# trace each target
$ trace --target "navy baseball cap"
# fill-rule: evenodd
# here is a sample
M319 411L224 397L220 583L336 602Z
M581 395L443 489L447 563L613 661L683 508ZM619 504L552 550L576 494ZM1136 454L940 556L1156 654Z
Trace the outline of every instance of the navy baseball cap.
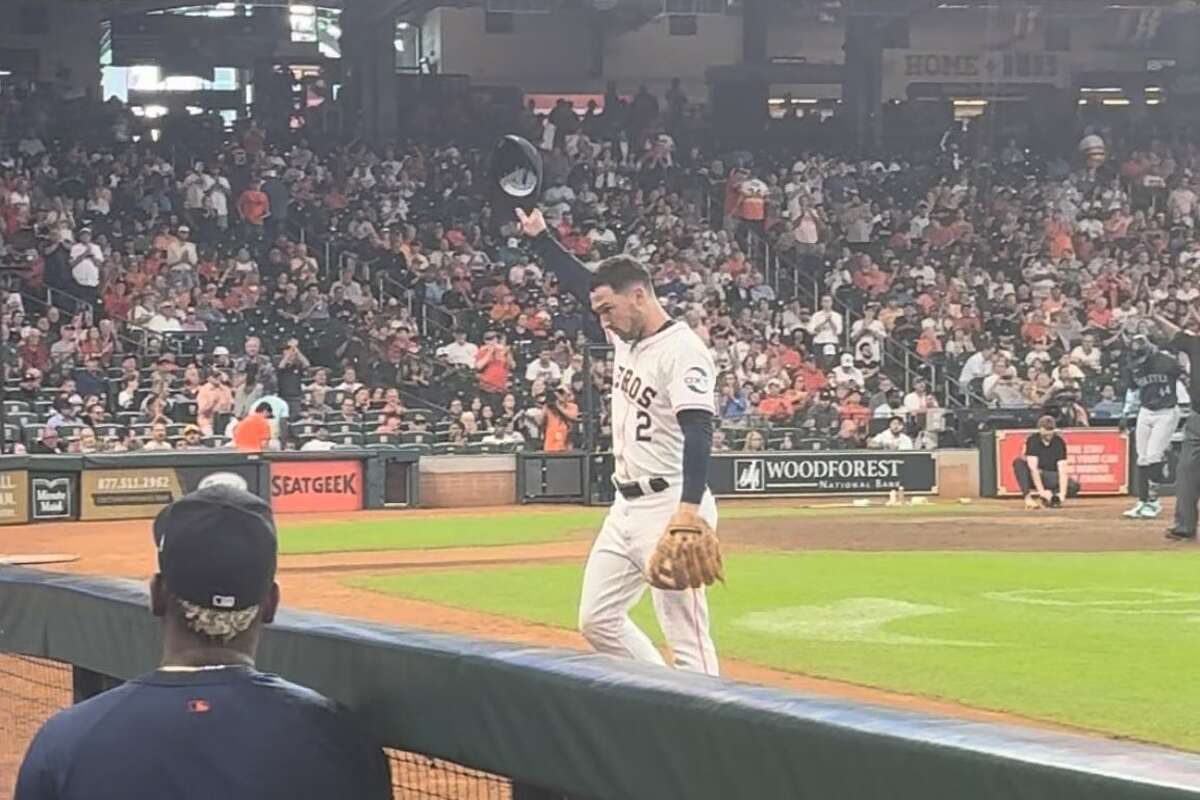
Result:
M184 496L164 508L155 519L153 533L158 553L158 565L168 591L178 598L204 608L222 611L242 610L258 605L266 598L275 578L278 541L273 515L268 503L258 496L232 486L214 485Z

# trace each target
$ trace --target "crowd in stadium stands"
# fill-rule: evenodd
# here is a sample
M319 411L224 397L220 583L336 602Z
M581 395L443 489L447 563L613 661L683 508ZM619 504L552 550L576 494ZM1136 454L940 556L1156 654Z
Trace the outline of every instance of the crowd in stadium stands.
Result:
M327 449L340 445L424 445L439 451L605 448L611 364L593 320L531 256L514 223L494 217L486 192L486 147L412 143L379 149L322 142L249 123L228 138L182 123L157 144L119 102L105 103L89 140L61 138L52 108L35 96L6 95L0 113L0 244L9 286L1 295L9 447L32 452L105 452L222 446ZM724 152L707 145L699 118L676 85L662 101L644 91L580 112L564 101L545 116L523 109L511 126L545 150L544 210L562 243L586 262L628 251L648 266L667 307L709 341L719 370L717 450L935 446L943 408L1054 409L1076 425L1121 413L1121 344L1147 324L1150 306L1181 322L1200 293L1195 174L1200 144L1174 137L1128 139L1110 130L1108 163L1086 167L1073 147L1025 148L1012 141L984 149L957 130L929 148L896 159L852 160L795 146Z

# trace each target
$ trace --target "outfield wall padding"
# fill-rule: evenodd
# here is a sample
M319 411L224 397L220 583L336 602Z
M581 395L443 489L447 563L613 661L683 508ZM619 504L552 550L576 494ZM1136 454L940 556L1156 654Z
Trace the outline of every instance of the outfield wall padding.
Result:
M264 636L259 666L312 687L355 708L384 744L465 764L574 797L595 800L774 798L808 800L929 800L936 797L981 800L1169 800L1200 797L1200 757L1132 743L898 711L699 676L604 656L482 641L370 624L314 613L284 612ZM0 650L55 659L123 680L153 668L158 658L157 622L146 611L146 593L140 584L0 567Z

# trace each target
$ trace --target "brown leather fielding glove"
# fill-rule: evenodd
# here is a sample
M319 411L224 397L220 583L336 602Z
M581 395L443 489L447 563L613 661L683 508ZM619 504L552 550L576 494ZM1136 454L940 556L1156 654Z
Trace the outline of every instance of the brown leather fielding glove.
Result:
M647 578L650 584L656 588L667 590L679 590L700 588L725 579L719 541L710 526L697 513L680 510L673 515L647 563Z

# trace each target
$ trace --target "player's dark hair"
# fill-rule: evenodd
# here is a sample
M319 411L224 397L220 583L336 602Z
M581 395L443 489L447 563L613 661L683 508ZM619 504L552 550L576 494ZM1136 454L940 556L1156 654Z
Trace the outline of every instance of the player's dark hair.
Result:
M652 285L651 277L646 269L635 259L626 255L616 255L603 260L599 265L592 277L590 287L591 291L606 286L610 287L613 291L619 293L627 291L632 287L640 285L649 289Z

